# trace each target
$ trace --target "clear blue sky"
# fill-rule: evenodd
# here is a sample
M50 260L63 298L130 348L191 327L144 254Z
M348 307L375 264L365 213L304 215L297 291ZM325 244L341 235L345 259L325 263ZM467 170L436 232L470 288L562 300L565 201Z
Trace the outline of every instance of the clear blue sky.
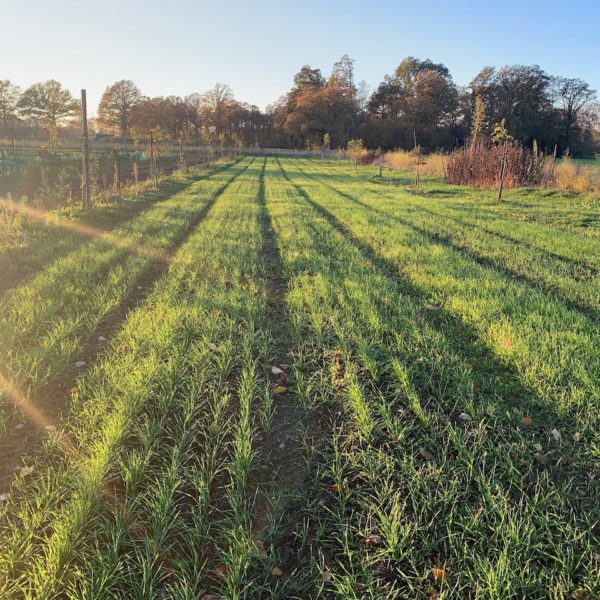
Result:
M86 87L92 114L106 85L123 78L133 79L146 95L181 95L205 91L218 81L231 85L237 98L264 107L289 89L294 74L305 63L328 73L334 61L347 52L356 62L356 81L365 80L374 87L408 55L446 63L458 85L466 84L485 65L538 64L550 74L584 78L600 93L600 0L498 0L413 0L409 1L357 0L304 1L224 0L213 2L198 0L92 0L19 0L15 2L2 1L0 12L0 78L9 78L24 88L35 81L56 78L78 95L80 88Z

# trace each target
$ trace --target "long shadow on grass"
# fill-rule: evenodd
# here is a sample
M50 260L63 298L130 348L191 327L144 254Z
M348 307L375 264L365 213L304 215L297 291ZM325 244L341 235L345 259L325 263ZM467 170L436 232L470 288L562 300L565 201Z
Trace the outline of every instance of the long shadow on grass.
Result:
M132 311L143 303L152 290L155 282L166 273L175 254L195 229L205 218L218 199L235 180L245 173L254 161L252 160L238 173L219 187L210 199L170 244L166 259L152 260L145 268L128 293L114 310L104 316L82 345L78 358L86 364L86 368L92 365L102 352L104 344L99 341L100 336L108 339L118 331ZM14 425L0 439L0 456L11 457L12 462L0 461L0 492L5 491L12 478L11 471L22 457L40 447L44 440L34 425L28 422L20 429L16 429ZM51 422L55 422L68 405L70 391L82 373L81 369L71 368L52 380L46 385L32 393L30 399L33 405L43 407L44 416Z
M72 252L77 252L80 245L90 240L85 234L67 230L59 236L44 229L31 232L30 236L35 236L37 243L43 245L34 262L30 262L32 249L30 245L14 250L9 249L0 254L0 294L25 283L48 266ZM92 207L88 212L84 212L74 222L106 232L110 232L121 224L138 216L150 209L156 204L200 181L213 176L237 163L240 160L213 168L201 174L195 175L184 181L169 179L160 183L158 189L145 191L140 197L134 199L130 198L97 207ZM44 238L44 231L48 238Z
M415 224L409 220L399 217L384 210L370 206L351 194L340 190L330 184L316 179L299 167L303 174L331 190L340 196L371 212L375 213L412 229L432 242L443 245L456 251L462 255L483 267L497 272L502 275L525 284L534 289L554 297L572 311L578 312L590 320L597 321L599 317L598 311L595 305L569 298L560 290L539 279L533 278L499 263L497 260L482 256L460 244L454 241L451 236L433 232ZM577 263L580 267L584 265Z
M339 232L356 248L385 276L393 280L401 295L407 295L423 308L422 313L423 319L434 329L439 331L456 354L465 358L477 374L476 388L493 398L501 394L502 413L511 408L518 408L528 404L540 423L556 423L559 419L566 427L573 427L576 422L567 413L554 411L532 391L523 386L518 371L500 360L479 338L476 330L469 326L454 314L440 307L435 310L426 310L430 300L427 294L404 278L400 277L397 265L392 261L381 256L370 246L355 236L334 214L312 199L306 190L299 184L293 181L280 164L284 177L292 184L297 191L333 228ZM544 436L548 432L542 429L536 430L535 423L530 430Z
M556 414L544 403L523 386L516 371L501 362L477 337L477 333L444 309L433 312L425 309L426 295L415 286L399 277L397 267L377 254L372 248L358 239L328 210L314 201L302 186L292 181L282 168L285 179L291 183L301 197L334 229L340 233L373 264L376 272L393 282L397 292L393 295L399 298L408 295L417 307L422 307L423 321L441 334L449 348L446 352L464 357L473 367L472 380L476 393L496 402L501 409L497 413L502 429L517 440L520 436L516 429L518 418L514 421L506 415L507 408L525 406L532 409L536 422L546 423L545 427L531 427L537 434L548 431L548 423L556 423ZM286 524L288 530L297 532L286 538L278 538L274 547L283 558L283 573L291 573L290 582L293 588L297 573L307 573L313 565L303 546L302 537L309 546L311 532L307 529L309 520L318 522L313 527L322 527L321 521L313 515L317 512L327 514L329 505L337 500L334 493L324 493L324 482L317 472L311 470L303 498L288 510L289 520ZM517 468L523 478L524 490L514 483L515 470L497 474L517 500L525 492L535 494L536 477L540 472L547 471L555 483L573 480L585 487L587 478L586 467L571 465L561 457L557 461L553 458L530 469L530 465ZM431 369L413 382L420 396L424 398L435 397L432 387L448 388L447 378L454 378L451 372L440 373L437 369ZM329 555L330 549L320 546L314 550L325 557L325 564L336 564L341 560L337 554ZM573 511L592 510L592 501L573 502ZM306 226L312 229L317 241L323 232L307 222ZM343 411L337 418L337 426L343 426L345 418ZM324 253L336 252L328 243L321 248ZM378 380L375 385L384 389L389 382ZM475 493L473 512L479 504L479 495ZM563 425L569 425L572 421L563 415ZM322 443L327 444L327 434L320 437ZM378 313L383 308L376 299ZM385 345L384 338L375 345ZM385 319L385 308L380 316ZM357 518L350 513L347 518ZM528 489L528 480L532 486Z

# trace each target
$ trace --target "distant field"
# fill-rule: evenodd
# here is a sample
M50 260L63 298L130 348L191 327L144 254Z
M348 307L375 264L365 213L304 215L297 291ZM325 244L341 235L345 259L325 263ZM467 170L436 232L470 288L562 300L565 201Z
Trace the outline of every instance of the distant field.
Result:
M595 598L600 589L600 199L544 190L507 190L505 203L495 202L495 191L466 189L427 178L417 191L410 174L368 167L356 169L345 161L256 156L165 179L157 190L91 211L47 214L0 209L0 598L205 598L375 598Z

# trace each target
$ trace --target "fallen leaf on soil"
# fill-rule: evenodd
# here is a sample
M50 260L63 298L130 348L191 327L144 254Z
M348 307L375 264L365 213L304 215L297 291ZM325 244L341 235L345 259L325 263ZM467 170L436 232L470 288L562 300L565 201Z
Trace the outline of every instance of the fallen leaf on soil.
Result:
M0 494L0 502L5 502L8 498L9 497L5 494Z
M19 423L15 425L15 429L22 429L24 427L24 423Z
M463 413L460 413L458 418L462 421L464 422L468 422L472 420L471 416L467 413L465 412L461 412Z
M276 394L281 394L286 392L287 390L288 389L284 386L278 385L273 389L273 393Z
M86 364L86 362L84 361L79 361L74 364L75 367L80 368L84 367Z
M561 435L560 431L555 428L551 431L551 434L553 438L555 441L559 441L561 439Z
M444 569L440 567L434 567L431 571L432 574L437 583L441 583L447 581L448 579L448 574L445 569Z
M324 571L322 574L322 578L324 582L328 582L332 580L332 574L328 571Z
M571 593L571 598L575 600L587 600L588 596L587 592L583 589L579 588L580 589L577 589Z
M253 539L252 541L255 548L261 553L266 553L266 549L265 545L262 540L257 539Z
M98 342L101 343L103 343L107 341L105 337L103 336L99 336L98 338Z
M54 425L49 425L45 426L45 428L46 431L52 432L56 431L56 426Z
M585 491L586 490L578 489L577 492L578 497L583 498L587 495Z
M20 474L23 476L27 476L33 473L34 471L34 467L32 466L25 466L20 469Z
M573 436L573 441L575 442L579 442L581 438L581 434L578 432L576 432Z
M285 441L284 441L279 445L279 449L284 450L286 446L285 443Z
M527 426L531 426L532 424L532 418L529 416L524 416L521 420L521 424Z
M229 574L229 567L223 564L218 566L215 570L215 571L217 575L226 576Z
M364 540L364 545L368 548L381 544L382 540L381 536L376 534L369 534Z
M280 576L284 573L283 572L280 567L275 566L277 567L273 567L271 571L272 575L280 577L278 576Z
M542 445L538 443L534 443L536 444L533 444L533 447L537 452L541 452L543 449Z
M255 436L254 440L258 442L260 442L264 440L264 437L262 435L259 435Z
M276 366L272 366L271 369L271 374L275 375L276 376L281 375L285 372L282 369Z
M339 493L340 489L340 488L339 484L335 483L330 485L329 485L327 489L332 493Z

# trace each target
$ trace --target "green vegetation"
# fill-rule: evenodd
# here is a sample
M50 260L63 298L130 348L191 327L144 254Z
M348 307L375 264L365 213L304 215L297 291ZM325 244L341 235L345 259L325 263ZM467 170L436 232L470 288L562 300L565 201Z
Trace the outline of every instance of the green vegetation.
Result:
M411 176L330 160L250 157L199 176L179 176L144 210L125 208L121 222L91 241L73 229L67 252L50 242L48 256L25 236L17 243L34 249L39 272L0 296L3 478L0 491L0 597L13 598L484 598L592 598L600 592L599 415L600 206L588 197L531 190L508 190L504 203L496 203L494 190L468 190L423 175L418 191Z

